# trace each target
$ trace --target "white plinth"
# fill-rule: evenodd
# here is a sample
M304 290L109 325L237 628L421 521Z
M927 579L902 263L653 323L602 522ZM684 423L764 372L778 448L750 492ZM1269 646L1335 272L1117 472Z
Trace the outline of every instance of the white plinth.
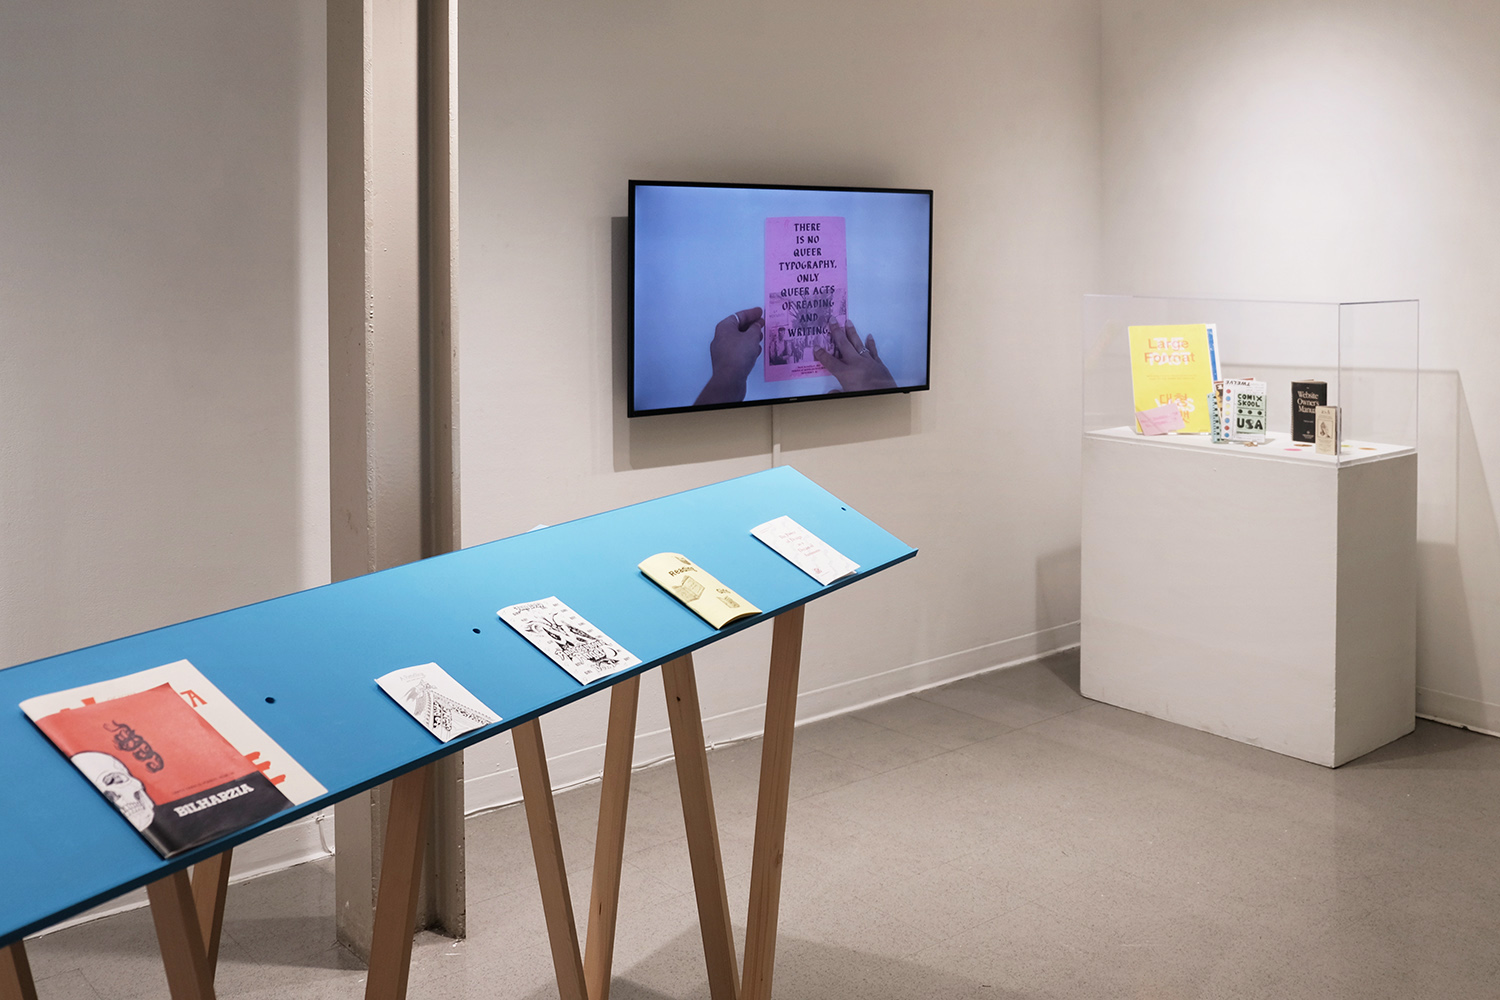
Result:
M1415 584L1416 452L1409 448L1354 442L1341 464L1280 439L1260 448L1210 444L1201 436L1151 440L1123 428L1085 434L1083 453L1081 683L1084 696L1328 766L1340 765L1413 730L1415 702Z

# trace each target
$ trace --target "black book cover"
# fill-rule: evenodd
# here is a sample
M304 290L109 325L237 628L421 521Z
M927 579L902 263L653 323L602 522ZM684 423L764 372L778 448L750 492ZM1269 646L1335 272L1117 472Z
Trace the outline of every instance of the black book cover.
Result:
M1293 441L1311 443L1315 442L1315 418L1316 408L1327 404L1327 382L1319 380L1300 380L1292 382L1292 417L1291 424Z

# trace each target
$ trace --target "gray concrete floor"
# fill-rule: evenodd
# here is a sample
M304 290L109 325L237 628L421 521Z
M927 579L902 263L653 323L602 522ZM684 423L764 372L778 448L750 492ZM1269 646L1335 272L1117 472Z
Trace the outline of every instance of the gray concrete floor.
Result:
M1500 997L1500 740L1433 724L1336 772L1088 701L1077 694L1077 653L960 682L798 729L775 988L779 1000L955 998L1441 998ZM469 939L457 943L424 933L415 943L410 996L539 999L556 995L522 812L508 808L469 820ZM674 771L669 764L637 773L633 784L613 998L631 1000L707 997ZM311 863L231 889L217 983L220 997L359 998L364 972L333 940L332 863ZM29 946L41 1000L166 996L150 915L143 909L49 935ZM745 917L759 743L717 749L710 758L733 913ZM586 909L598 785L558 797L576 908Z

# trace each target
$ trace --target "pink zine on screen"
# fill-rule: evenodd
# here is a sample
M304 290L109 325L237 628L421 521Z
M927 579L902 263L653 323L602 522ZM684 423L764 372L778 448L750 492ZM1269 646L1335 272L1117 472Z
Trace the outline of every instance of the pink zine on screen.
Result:
M765 219L765 287L764 376L767 382L822 376L830 373L813 357L816 347L832 352L833 345L827 329L830 322L847 323L847 286L844 217L775 217Z

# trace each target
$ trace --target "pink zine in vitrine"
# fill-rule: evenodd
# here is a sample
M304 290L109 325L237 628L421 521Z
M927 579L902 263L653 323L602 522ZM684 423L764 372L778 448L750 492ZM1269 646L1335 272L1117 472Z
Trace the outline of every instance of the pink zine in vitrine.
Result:
M830 374L813 356L818 346L831 353L834 347L827 328L832 320L843 326L847 321L847 284L845 242L845 219L841 217L775 217L765 219L765 283L764 376L767 382L822 376Z

